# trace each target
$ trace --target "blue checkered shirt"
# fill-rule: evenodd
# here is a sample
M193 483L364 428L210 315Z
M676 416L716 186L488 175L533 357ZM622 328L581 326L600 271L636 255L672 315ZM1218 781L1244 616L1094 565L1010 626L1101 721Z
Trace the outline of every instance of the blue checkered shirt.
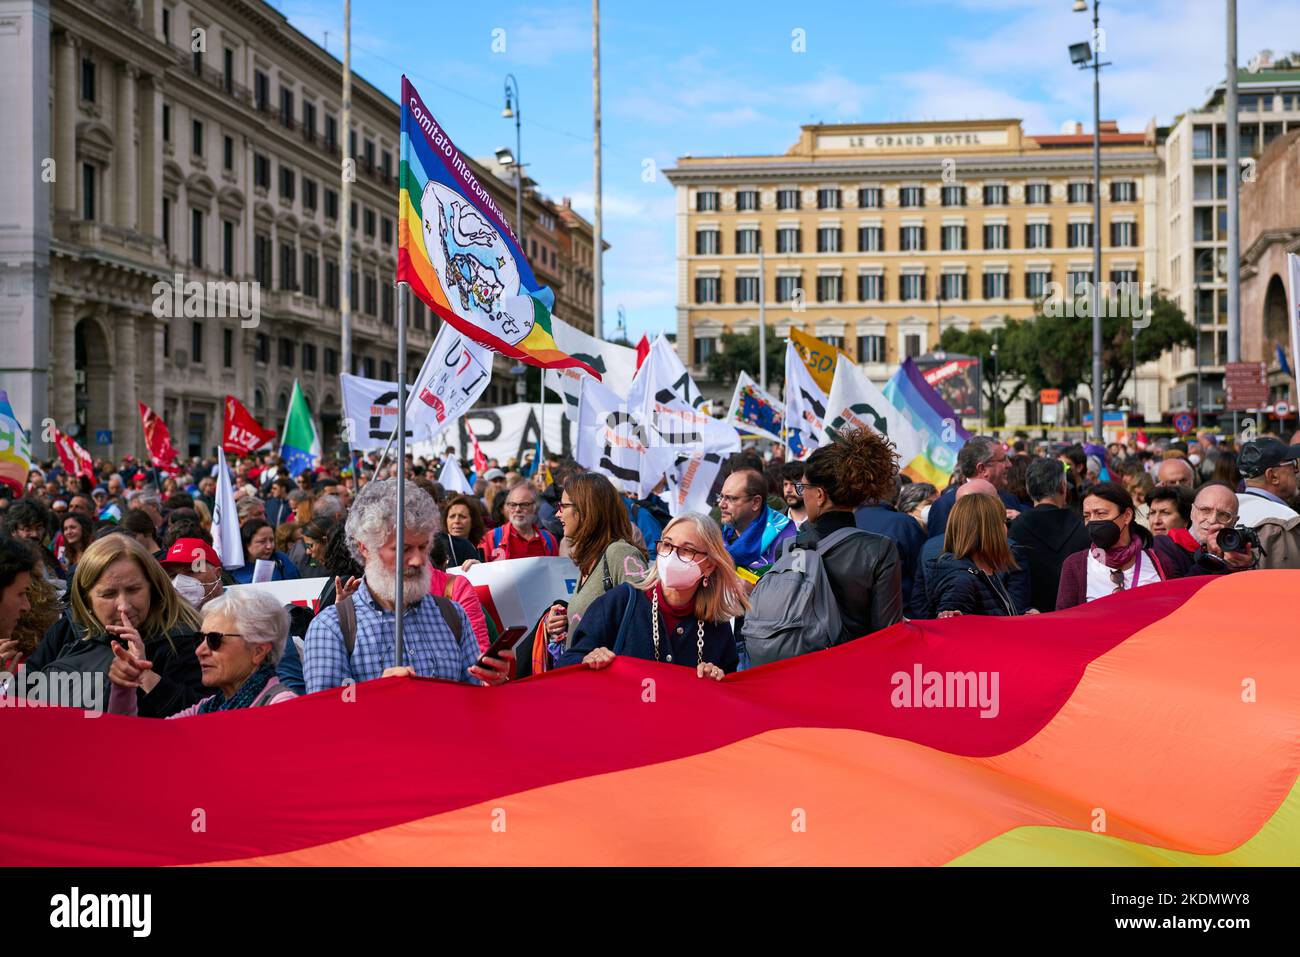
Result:
M353 597L357 622L356 642L350 660L347 654L336 606L327 607L314 618L306 633L303 672L308 693L341 686L347 681L360 682L380 677L385 669L394 665L394 613L378 606L364 580ZM404 663L414 668L418 675L474 683L478 682L466 672L479 658L479 647L465 612L459 605L454 605L460 617L462 638L459 644L432 597L426 596L406 609L403 628Z

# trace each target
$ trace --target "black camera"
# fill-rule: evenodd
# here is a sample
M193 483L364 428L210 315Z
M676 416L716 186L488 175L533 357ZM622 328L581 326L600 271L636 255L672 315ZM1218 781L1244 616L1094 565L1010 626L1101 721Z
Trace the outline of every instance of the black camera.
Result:
M1261 548L1260 540L1254 528L1243 526L1222 529L1218 532L1217 543L1223 552L1243 553L1248 545L1252 545L1257 549Z

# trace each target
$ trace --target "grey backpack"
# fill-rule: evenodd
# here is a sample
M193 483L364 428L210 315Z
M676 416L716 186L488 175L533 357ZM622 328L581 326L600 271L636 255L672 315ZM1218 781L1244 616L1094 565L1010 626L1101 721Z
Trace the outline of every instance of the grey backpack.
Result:
M757 666L828 648L838 641L842 626L842 620L823 563L823 557L837 545L862 531L856 528L838 529L814 545L797 545L792 542L772 567L764 574L751 593L751 608L743 620L742 635L752 665Z

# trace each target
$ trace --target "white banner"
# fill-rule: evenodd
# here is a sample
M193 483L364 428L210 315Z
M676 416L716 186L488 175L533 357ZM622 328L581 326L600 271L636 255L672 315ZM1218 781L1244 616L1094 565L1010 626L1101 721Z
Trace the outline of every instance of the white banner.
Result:
M1297 383L1297 398L1300 399L1300 255L1288 253L1286 258L1288 278L1288 324L1292 354L1291 361L1292 374Z
M462 462L473 460L472 444L464 425L467 421L478 439L480 447L487 458L496 458L503 468L510 459L520 460L525 453L535 453L542 420L542 406L538 403L517 403L505 406L472 408L433 444L416 443L414 454L432 457L453 446ZM556 403L549 403L545 409L545 446L548 451L565 455L571 454L567 423Z
M574 458L582 467L605 474L619 490L641 498L641 479L645 453L649 444L647 433L628 411L627 402L602 384L589 381L584 383L577 425L577 437Z
M900 465L905 465L926 451L926 441L904 414L885 397L883 392L850 360L840 353L838 357L824 423L825 434L832 440L836 438L837 432L847 427L868 427L889 438L897 448Z
M827 396L816 383L792 342L787 342L784 383L786 444L795 458L804 458L822 444Z
M697 452L685 457L678 457L676 465L667 472L670 513L674 518L684 513L691 512L706 514L710 512L708 496L721 468L722 463L727 457L727 453L715 452Z
M493 355L491 351L462 335L448 323L443 324L407 397L407 424L418 432L427 429L427 437L417 436L421 441L432 441L451 423L465 413L485 390L491 380Z
M667 401L670 397L674 397L694 409L706 415L711 414L711 407L672 346L661 334L653 343L648 356L634 378L630 393L619 393L628 395L629 409L648 419L655 401Z
M619 395L628 396L636 370L636 353L634 349L599 340L552 315L552 333L560 350L587 363L601 373L603 385ZM548 369L544 371L544 380L548 388L562 397L565 417L570 421L570 443L577 446L576 429L581 393L584 383L594 381L585 371L574 369Z
M473 493L460 461L456 456L452 455L448 457L439 476L439 482L448 494L459 494L472 495Z
M255 590L269 594L285 605L294 604L309 607L314 613L318 611L320 596L329 581L327 577L299 579L226 586L227 591L241 589L250 591Z
M218 447L217 480L211 528L214 548L221 560L223 568L230 569L243 568L245 561L240 528L229 470L226 463L224 449Z
M486 614L492 618L500 631L516 629L520 638L534 626L543 613L557 600L568 601L576 590L580 572L571 559L555 557L537 557L495 561L475 564L465 573L450 567L451 574L464 574L475 588Z
M356 451L378 451L385 447L396 430L398 415L398 383L371 379L341 372L339 377L343 396L344 434L349 446ZM407 427L407 443L414 442L415 434L408 416Z

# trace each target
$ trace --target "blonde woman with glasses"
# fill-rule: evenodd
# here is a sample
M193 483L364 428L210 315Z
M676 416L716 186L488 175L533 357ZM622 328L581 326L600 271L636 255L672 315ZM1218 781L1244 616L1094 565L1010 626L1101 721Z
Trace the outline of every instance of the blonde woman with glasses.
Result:
M717 524L705 516L688 512L668 523L657 545L657 558L643 581L622 583L593 601L572 634L570 646L556 663L561 666L581 663L594 670L606 669L619 655L694 667L698 677L719 680L738 668L738 654L731 621L748 610L748 601Z

